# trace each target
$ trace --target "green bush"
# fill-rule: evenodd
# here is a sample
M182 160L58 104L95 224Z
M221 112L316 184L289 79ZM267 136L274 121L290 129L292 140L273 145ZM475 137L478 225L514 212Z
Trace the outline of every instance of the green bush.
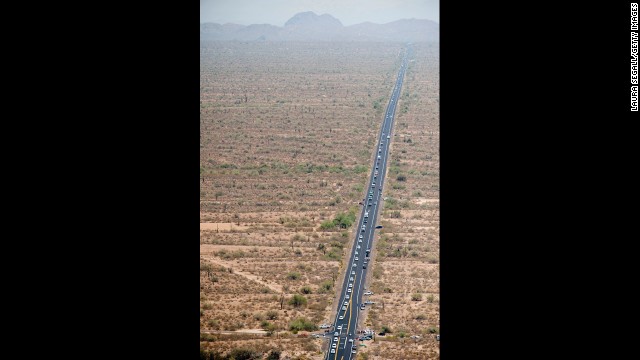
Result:
M299 331L314 331L318 329L317 326L307 319L302 317L296 319L290 323L289 330L293 332L295 334Z
M296 280L300 279L301 275L300 274L296 272L292 272L287 275L287 278L290 280Z
M321 283L320 288L324 291L330 291L332 287L332 281L330 280L325 280L325 281Z
M355 222L356 218L355 212L350 210L349 212L343 213L345 212L339 213L334 218L333 222L335 226L340 226L340 228L347 228L349 227Z
M289 300L289 304L294 306L295 307L306 306L307 302L307 300L304 296L297 294L296 294Z
M332 220L326 220L322 222L320 226L321 230L325 230L324 231L333 229L336 225L335 224Z

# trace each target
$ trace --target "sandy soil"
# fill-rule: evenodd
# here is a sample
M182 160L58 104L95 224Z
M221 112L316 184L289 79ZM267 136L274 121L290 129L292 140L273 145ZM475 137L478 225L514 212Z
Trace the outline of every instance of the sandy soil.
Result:
M271 284L260 280L258 276L241 271L237 270L233 270L235 274L241 276L258 283L269 288L277 293L282 293L283 289L281 285L275 284ZM224 267L238 269L238 265L237 261L227 261L212 257L209 256L205 258L213 263L220 265ZM234 246L225 246L225 248L231 248ZM239 248L243 246L235 246L235 248Z
M201 231L205 230L220 231L232 231L230 230L246 231L249 226L245 225L238 225L235 223L200 223L200 229Z

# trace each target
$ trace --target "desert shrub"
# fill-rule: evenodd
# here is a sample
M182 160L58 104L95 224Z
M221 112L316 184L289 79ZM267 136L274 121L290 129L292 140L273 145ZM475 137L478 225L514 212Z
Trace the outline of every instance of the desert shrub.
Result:
M356 218L355 211L351 210L349 211L336 214L335 218L334 218L333 222L335 226L340 226L340 228L347 228L349 227L355 222Z
M201 333L200 336L200 341L205 341L210 342L215 341L215 336L211 335L213 334L205 333Z
M418 320L425 320L427 318L426 315L422 314L420 314L416 316L415 319Z
M411 299L413 301L422 301L422 294L417 293L413 293L415 294L412 294Z
M356 165L354 168L354 172L359 174L360 173L366 173L368 171L368 167L363 165Z
M314 352L318 351L318 347L317 346L314 342L310 341L303 345L303 350L309 352Z
M265 318L263 314L259 313L255 313L254 315L254 319L258 321L263 321Z
M226 358L227 357L223 356L221 352L214 350L206 350L201 348L200 351L200 360L225 360Z
M397 181L406 181L406 176L404 175L398 175L397 177Z
M228 359L241 360L258 360L262 358L262 353L259 352L253 349L247 348L236 348L231 350L227 356Z
M435 334L439 333L439 329L435 327L431 327L427 330L430 332L428 333Z
M264 324L265 322L263 322L263 326L262 327L267 333L268 336L272 336L276 329L276 325L272 323L267 322Z
M435 298L433 294L429 294L431 295L428 295L427 300L429 303L433 303L435 299Z
M333 229L335 226L334 222L331 220L324 220L320 225L321 230L325 230L324 231Z
M266 359L267 360L280 360L281 354L281 350L277 349L272 349L274 350L271 350Z
M203 310L209 310L213 309L213 304L209 302L207 302L203 304L202 307Z
M306 318L300 317L290 323L289 328L289 330L293 332L295 334L299 331L303 330L306 331L313 331L317 330L317 326Z
M266 318L270 320L274 320L278 318L278 312L274 310L270 310L266 312Z
M320 284L320 288L321 290L326 292L331 290L332 286L332 281L330 280L325 280Z
M289 304L294 306L295 307L306 306L307 302L307 300L304 296L297 294L296 294L289 300Z
M381 328L381 333L387 334L388 333L392 333L392 329L388 326L384 325Z
M219 328L219 324L218 320L213 319L209 319L211 320L208 320L208 326L214 329L218 329Z
M310 286L305 286L300 289L300 293L305 294L311 294L312 292L312 290Z
M224 325L224 330L231 331L235 331L241 329L245 327L245 325L243 322L239 321L237 321L227 324Z
M391 288L387 287L385 287L384 289L383 287L383 292L386 293L391 293L393 292Z
M334 249L333 249L326 253L325 257L329 260L338 260L341 258L341 254L338 254L336 250Z
M292 272L287 275L287 279L292 280L296 280L300 279L301 276L300 273L296 272Z

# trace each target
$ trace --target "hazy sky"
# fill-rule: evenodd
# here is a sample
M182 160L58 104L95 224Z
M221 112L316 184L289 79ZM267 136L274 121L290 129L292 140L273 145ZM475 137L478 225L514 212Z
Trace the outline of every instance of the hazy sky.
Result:
M200 22L233 23L244 25L257 24L269 24L281 27L289 19L298 12L312 11L319 15L327 13L341 21L343 25L347 26L368 21L375 23L382 24L401 19L428 19L439 23L439 0L200 0Z

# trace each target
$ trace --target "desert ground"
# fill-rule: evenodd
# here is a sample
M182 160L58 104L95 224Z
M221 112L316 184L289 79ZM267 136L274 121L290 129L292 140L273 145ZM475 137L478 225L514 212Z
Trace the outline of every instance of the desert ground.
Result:
M349 223L357 221L383 115L406 43L346 42L201 42L200 193L200 278L201 350L227 355L234 351L251 351L263 358L270 352L280 351L282 359L322 359L326 345L323 339L311 337L321 323L330 323L334 316L336 291L344 276L344 259L357 231ZM362 359L439 359L439 347L435 337L439 330L439 72L437 44L415 42L396 116L381 223L384 227L377 238L367 282L376 304L368 309L360 327L389 332L362 346L357 356Z

